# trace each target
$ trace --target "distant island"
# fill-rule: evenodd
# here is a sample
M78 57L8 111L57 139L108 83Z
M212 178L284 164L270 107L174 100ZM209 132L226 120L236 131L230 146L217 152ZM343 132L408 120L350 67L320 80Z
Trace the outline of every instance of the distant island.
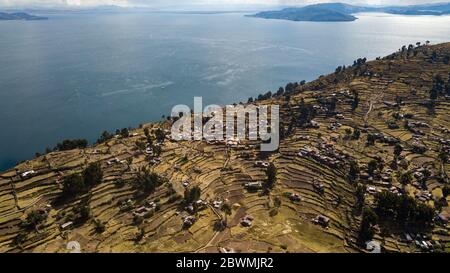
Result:
M268 19L281 19L295 21L309 21L324 22L349 21L353 21L357 19L356 17L350 14L339 11L335 9L325 7L325 5L313 5L300 8L286 8L282 10L278 11L267 11L258 13L250 16Z
M450 3L433 4L402 6L374 7L366 6L358 6L340 3L325 3L299 7L287 8L276 11L265 11L246 16L270 19L279 19L295 21L331 22L346 22L353 21L357 19L353 14L363 12L382 12L391 14L410 15L433 15L437 16L450 14Z
M12 13L8 13L0 12L0 20L23 20L27 21L42 20L46 20L49 18L39 16L31 15L27 13L22 12Z

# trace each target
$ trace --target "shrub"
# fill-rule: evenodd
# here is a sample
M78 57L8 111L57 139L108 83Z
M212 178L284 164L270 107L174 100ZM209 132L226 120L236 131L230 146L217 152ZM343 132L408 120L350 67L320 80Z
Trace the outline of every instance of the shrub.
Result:
M227 215L231 215L232 209L231 211L231 207L228 203L224 203L221 208L222 211Z
M415 199L409 196L405 195L398 196L397 194L392 193L388 191L384 191L375 195L375 199L377 204L376 207L377 214L382 217L391 219L396 221L401 224L407 225L412 223L421 226L425 226L432 223L435 214L434 209L427 205L422 203L418 203Z
M15 238L14 236L13 243L14 245L19 246L25 242L26 241L27 233L25 232L20 232Z
M125 180L121 179L119 179L114 182L116 186L120 188L125 186L126 183Z
M354 181L356 180L358 176L360 171L359 168L358 163L356 161L352 160L353 161L350 161L349 171L348 176L349 180L353 182Z
M177 194L172 194L169 198L167 202L170 203L172 203L176 201L181 199L181 196Z
M186 190L185 195L185 199L186 203L191 203L196 201L200 199L201 193L201 189L197 186L195 186L189 190Z
M104 223L103 223L99 220L95 219L94 222L95 227L95 231L99 233L103 233L105 230L106 229Z
M358 208L362 208L364 204L365 200L366 186L364 185L358 185L356 189L355 195L356 195L357 202L357 206Z
M276 216L278 213L278 209L274 208L269 211L269 216L272 217Z
M62 143L58 143L55 148L56 150L61 151L70 150L80 148L86 148L88 143L89 142L85 139L75 139L73 140L64 140Z
M359 239L360 245L361 244L369 240L371 240L374 234L373 226L377 224L378 218L377 214L370 208L365 208L363 211L363 215L360 227L358 241Z
M135 215L133 219L133 223L136 225L140 225L143 221L144 220L143 217L139 216L140 215Z
M445 185L442 190L443 196L446 197L450 194L450 187L447 185Z
M139 172L136 178L136 182L138 186L142 191L146 193L150 193L152 192L159 186L163 183L162 179L155 173L154 172L150 172L149 170L144 168Z
M101 182L103 178L103 172L102 170L99 162L95 162L97 163L92 163L88 165L88 166L83 172L83 177L85 185L89 187L95 186Z
M277 169L273 163L270 163L270 164L266 171L267 179L266 186L268 189L272 189L274 186L276 182Z
M412 181L412 174L409 172L405 172L401 174L399 178L399 182L404 185L410 184Z
M83 222L87 221L91 216L91 210L89 206L87 205L81 205L77 207L76 206L75 210L79 215L78 221Z
M110 139L112 139L114 135L105 130L101 135L99 139L97 141L98 144L103 143L109 140Z
M47 215L45 212L41 212L35 210L28 213L26 218L24 222L23 221L23 225L27 227L36 228L36 227L47 219Z
M85 186L83 178L78 174L73 174L66 177L63 182L63 194L67 196L75 196L85 191Z

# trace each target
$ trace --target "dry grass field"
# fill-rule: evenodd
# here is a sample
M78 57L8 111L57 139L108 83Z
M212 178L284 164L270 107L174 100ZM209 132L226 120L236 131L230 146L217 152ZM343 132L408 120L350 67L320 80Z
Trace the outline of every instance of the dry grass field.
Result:
M296 84L292 90L252 103L280 105L282 137L278 151L266 154L260 152L258 143L247 141L231 146L221 143L214 144L203 141L174 141L170 139L171 120L145 124L129 131L127 136L116 135L104 142L88 148L52 152L19 164L15 168L0 174L0 252L71 252L68 242L77 241L84 252L370 252L359 242L364 208L376 209L378 193L387 191L412 197L417 203L425 204L434 210L433 221L421 227L403 225L392 219L380 219L371 226L374 241L379 242L385 252L401 252L450 251L448 220L450 196L444 196L449 184L450 162L447 155L450 150L450 43L437 45L423 45L369 62L362 62L305 84ZM91 163L99 162L103 175L102 182L71 198L61 198L65 179L70 175L80 173ZM247 182L267 181L266 169L254 163L261 160L272 163L276 168L276 183L270 191L249 191L243 186ZM135 185L136 177L144 168L158 175L163 183L147 193ZM184 201L185 190L199 186L204 205L189 212ZM309 126L302 115L305 104L315 108L313 120L319 126ZM32 214L37 212L45 215L32 225L26 225ZM359 168L355 178L349 179L351 161ZM441 79L443 86L435 98L430 94ZM166 139L156 148L158 127ZM80 221L80 206L89 210L88 216ZM321 225L313 221L320 215L330 221ZM251 226L245 226L241 220L246 216L251 216ZM134 216L142 206L148 212L142 217ZM191 226L182 224L190 217L196 218ZM154 143L143 148L147 142L146 130ZM360 188L364 189L362 205L357 193ZM214 228L219 221L227 222L222 228ZM374 161L379 163L375 170L369 170ZM395 156L397 146L403 149ZM221 201L216 207L214 201Z

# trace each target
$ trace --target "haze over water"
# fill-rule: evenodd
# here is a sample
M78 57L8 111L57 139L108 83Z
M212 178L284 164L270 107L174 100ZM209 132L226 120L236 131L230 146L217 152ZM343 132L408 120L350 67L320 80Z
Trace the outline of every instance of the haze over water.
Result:
M359 14L356 22L327 23L269 20L245 17L241 14L134 14L104 14L50 15L48 21L0 21L0 125L0 170L11 167L20 160L31 159L35 152L42 152L63 139L84 138L93 143L103 130L113 131L117 128L136 126L141 123L158 120L176 104L193 104L193 96L202 96L205 104L223 104L243 101L269 90L275 91L289 82L315 79L318 75L332 73L337 66L350 64L358 57L374 58L392 53L403 45L429 40L433 43L448 42L450 35L450 16L402 16L379 14Z

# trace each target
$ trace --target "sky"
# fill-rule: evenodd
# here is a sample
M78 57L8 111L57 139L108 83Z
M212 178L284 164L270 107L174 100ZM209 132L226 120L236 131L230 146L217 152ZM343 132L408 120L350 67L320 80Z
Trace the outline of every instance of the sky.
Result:
M444 2L447 0L333 0L329 1L325 0L0 0L0 7L50 7L54 6L81 7L89 7L105 5L114 5L126 7L134 7L138 6L153 7L158 7L176 5L191 6L197 6L201 5L206 6L225 6L248 5L252 5L256 4L261 5L278 5L282 6L289 5L301 5L325 2L345 2L351 4L389 5L402 5L411 4L434 3Z

